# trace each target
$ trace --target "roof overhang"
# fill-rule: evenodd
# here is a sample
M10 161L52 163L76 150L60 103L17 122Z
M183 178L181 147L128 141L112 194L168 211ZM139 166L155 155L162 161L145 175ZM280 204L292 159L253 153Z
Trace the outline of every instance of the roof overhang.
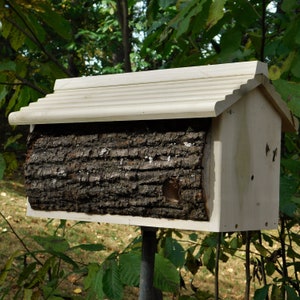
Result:
M17 112L9 114L9 122L13 125L26 125L64 123L96 122L187 118L197 118L216 117L230 107L244 95L259 86L282 118L282 127L284 131L295 131L298 127L298 123L273 87L269 82L267 65L258 61L181 68L109 75L62 79L56 81L53 92Z

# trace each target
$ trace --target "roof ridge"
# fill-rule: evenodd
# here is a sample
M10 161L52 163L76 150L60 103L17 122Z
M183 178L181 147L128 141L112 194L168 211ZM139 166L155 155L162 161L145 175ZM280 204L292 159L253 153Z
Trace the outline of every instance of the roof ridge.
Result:
M268 71L267 64L257 61L251 61L247 62L240 62L221 64L186 67L152 70L127 73L123 73L100 75L84 77L66 78L56 80L54 88L54 92L63 89L68 89L72 88L76 89L83 88L91 88L97 86L111 86L136 84L148 82L149 83L175 81L206 78L214 78L232 76L245 76L249 75L251 78L258 74L263 74L268 77Z

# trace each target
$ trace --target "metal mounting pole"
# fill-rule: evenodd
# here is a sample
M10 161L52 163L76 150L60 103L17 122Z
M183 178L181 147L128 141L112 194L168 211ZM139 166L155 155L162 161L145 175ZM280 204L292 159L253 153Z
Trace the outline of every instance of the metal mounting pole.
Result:
M142 235L142 256L140 276L140 283L139 300L162 300L162 293L156 289L155 289L153 285L154 271L155 258L156 248L157 244L156 237L157 228L147 227L141 227Z

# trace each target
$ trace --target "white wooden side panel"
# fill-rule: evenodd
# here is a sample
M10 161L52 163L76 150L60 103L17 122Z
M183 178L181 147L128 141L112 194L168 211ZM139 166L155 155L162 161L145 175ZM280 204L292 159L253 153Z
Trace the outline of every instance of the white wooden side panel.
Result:
M209 222L204 222L185 220L174 220L162 218L159 219L157 218L126 216L116 215L94 215L90 214L82 213L59 211L43 211L33 210L28 201L27 206L27 216L43 218L63 219L70 220L93 222L108 223L128 225L151 227L162 228L167 228L184 230L201 231L205 231L218 232L218 228L217 223L211 221Z
M280 143L281 135L281 119L275 110L263 96L257 88L248 94L219 117L214 120L215 132L213 137L215 148L215 158L214 167L216 172L214 190L214 202L220 202L220 231L236 231L266 229L272 229L277 227L278 220L279 200ZM217 156L218 151L221 155Z

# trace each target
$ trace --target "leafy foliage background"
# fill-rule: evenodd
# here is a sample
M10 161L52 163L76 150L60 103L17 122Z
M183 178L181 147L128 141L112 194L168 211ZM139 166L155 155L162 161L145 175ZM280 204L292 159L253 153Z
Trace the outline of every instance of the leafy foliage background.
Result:
M186 66L254 60L260 60L268 63L270 77L277 90L295 115L300 118L300 5L298 0L259 1L207 0L119 0L115 1L101 0L54 0L10 1L0 0L0 116L1 120L0 137L0 178L11 178L24 158L26 133L25 128L12 128L7 123L8 114L52 92L54 81L58 78ZM298 274L300 254L296 246L300 246L299 228L300 182L300 140L298 134L284 134L282 141L282 159L280 197L280 225L277 233L240 233L217 235L209 234L201 241L197 233L191 234L189 247L183 247L174 237L181 233L161 230L159 237L155 284L160 289L180 295L180 269L185 268L194 276L202 265L216 275L218 259L225 261L244 245L248 250L246 260L246 286L245 297L249 299L250 264L256 276L261 278L264 286L255 292L254 299L299 299L300 287ZM70 250L67 240L55 236L33 237L48 256L47 260L42 262L36 259L35 253L28 249L23 253L13 253L3 268L0 276L1 292L6 291L5 280L14 260L21 255L32 257L34 261L24 266L19 275L19 293L25 299L35 299L36 287L40 285L39 296L43 299L63 299L58 290L58 282L66 276L59 267L62 260L77 271L81 268L67 255ZM122 299L124 285L138 286L140 252L139 241L135 241L121 253L113 253L104 262L89 265L84 271L86 288L90 299L103 299L105 295L111 299ZM102 246L77 245L87 251L101 251ZM259 254L250 258L249 244L255 247ZM280 245L270 252L268 246Z

